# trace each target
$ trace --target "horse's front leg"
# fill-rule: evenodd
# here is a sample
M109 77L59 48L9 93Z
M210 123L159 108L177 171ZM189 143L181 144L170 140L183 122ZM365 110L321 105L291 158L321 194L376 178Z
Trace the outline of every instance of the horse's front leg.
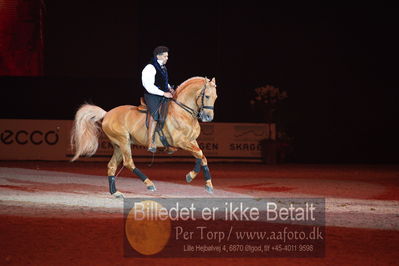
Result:
M212 184L210 171L208 166L206 157L203 154L203 153L198 144L197 141L193 141L184 147L184 149L192 153L195 158L196 158L196 162L193 170L189 172L186 176L186 180L189 184L200 172L202 168L204 176L205 182L205 190L210 193L213 193L213 186Z

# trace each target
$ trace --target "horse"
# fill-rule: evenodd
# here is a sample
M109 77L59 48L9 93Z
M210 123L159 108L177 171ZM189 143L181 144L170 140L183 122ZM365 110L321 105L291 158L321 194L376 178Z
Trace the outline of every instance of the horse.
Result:
M71 142L72 148L75 152L72 162L84 155L88 157L94 155L98 148L98 139L102 130L109 139L113 147L113 154L108 164L109 193L118 198L125 196L116 189L116 183L115 174L119 164L123 161L123 166L128 169L140 178L146 186L147 190L152 191L156 190L154 183L139 169L134 165L131 149L132 144L145 146L147 142L146 113L140 111L137 106L129 105L118 106L107 112L100 107L92 104L84 103L76 112L71 133ZM165 104L169 104L167 114L162 131L172 152L180 148L191 153L195 159L195 168L186 174L186 182L190 183L199 174L202 168L205 181L205 189L209 194L214 192L207 160L196 140L200 134L200 126L198 119L204 122L211 122L214 117L214 105L217 95L215 78L209 79L205 77L191 77L178 86L172 99ZM167 148L160 138L156 138L156 146Z

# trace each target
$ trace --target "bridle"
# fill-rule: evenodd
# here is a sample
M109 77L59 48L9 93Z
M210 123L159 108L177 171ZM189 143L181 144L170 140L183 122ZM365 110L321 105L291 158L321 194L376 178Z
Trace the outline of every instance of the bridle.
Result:
M204 102L206 85L205 83L204 86L201 90L201 91L200 95L196 98L196 103L199 97L201 97L201 108L200 106L198 111L197 111L186 105L176 100L177 99L172 99L173 103L174 102L178 105L183 109L192 115L193 117L197 119L200 118L205 108L206 109L214 110L214 106L206 106Z

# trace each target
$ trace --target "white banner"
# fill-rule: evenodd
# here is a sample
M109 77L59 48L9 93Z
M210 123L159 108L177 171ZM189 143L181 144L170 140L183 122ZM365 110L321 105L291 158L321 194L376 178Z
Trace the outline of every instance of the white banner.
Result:
M70 125L69 121L55 120L27 120L23 119L19 120L11 119L0 119L0 160L65 160L65 146L68 141L69 135Z
M72 121L60 120L22 120L0 119L0 160L70 160L73 154L70 148L70 132L72 125ZM276 139L276 129L274 124L240 123L201 123L201 134L197 140L204 154L209 161L261 161L261 148L260 141L264 139ZM107 137L103 133L99 140L99 147L97 152L92 158L83 158L80 160L103 161L108 161L113 153L113 148ZM193 156L187 151L180 150L172 155L160 151L156 153L155 157L157 161L190 161L194 160ZM132 151L133 159L138 162L149 161L152 159L152 154L147 151L147 147L132 145Z

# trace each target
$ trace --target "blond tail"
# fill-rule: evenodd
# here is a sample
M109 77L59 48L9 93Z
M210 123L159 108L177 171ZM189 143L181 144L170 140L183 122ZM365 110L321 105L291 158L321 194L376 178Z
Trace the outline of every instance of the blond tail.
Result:
M97 151L98 145L98 140L100 133L100 127L97 122L101 120L105 115L106 111L97 106L88 104L83 104L76 113L71 133L71 142L72 150L75 150L75 154L71 161L74 161L82 155L91 156Z

